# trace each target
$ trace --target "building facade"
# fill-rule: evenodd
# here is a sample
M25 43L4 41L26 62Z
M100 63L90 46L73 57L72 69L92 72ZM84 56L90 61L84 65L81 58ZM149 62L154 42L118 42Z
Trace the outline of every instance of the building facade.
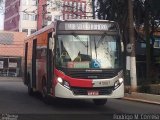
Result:
M19 27L19 31L22 32L26 32L27 34L28 35L29 35L35 32L36 30L37 32L37 0L20 0L20 8L19 15L20 13Z
M92 13L91 4L92 6L91 0L6 0L5 3L5 9L4 26L4 30L11 31L13 31L26 32L28 36L29 35L42 28L50 24L51 24L51 22L57 19L63 20L68 19L92 19Z
M46 11L47 13L46 8L47 4L47 0L38 0L38 4L37 13L38 17L37 15L37 28L38 30L44 27L45 26L47 25L44 23L45 18L44 20L46 13L47 15Z
M29 35L33 33L37 30L37 0L5 0L5 7L4 24L4 30L11 31L13 31L26 32L28 36Z
M5 8L4 23L4 30L11 31L19 31L19 17L20 19L19 15L20 1L21 0L6 0L5 3Z
M62 11L63 15L63 19L86 19L86 0L78 0L80 1L72 0L64 0L63 3L63 7Z
M37 19L38 25L38 29L40 29L47 25L51 24L52 21L57 20L75 19L92 19L92 13L91 4L92 4L90 0L39 0L38 5L38 21Z
M24 40L26 36L26 33L20 32L12 32L4 31L0 31L0 76L20 76L22 75L21 70L21 62L23 57L24 51L23 52L24 46Z

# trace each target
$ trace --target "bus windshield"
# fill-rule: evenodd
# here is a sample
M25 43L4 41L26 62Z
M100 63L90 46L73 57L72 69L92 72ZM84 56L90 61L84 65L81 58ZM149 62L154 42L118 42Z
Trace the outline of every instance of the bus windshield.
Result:
M116 35L108 35L104 34L98 35L81 35L73 34L71 35L59 35L57 36L58 38L56 45L56 65L57 67L68 68L96 68L111 69L115 69L120 67L120 41L118 36Z

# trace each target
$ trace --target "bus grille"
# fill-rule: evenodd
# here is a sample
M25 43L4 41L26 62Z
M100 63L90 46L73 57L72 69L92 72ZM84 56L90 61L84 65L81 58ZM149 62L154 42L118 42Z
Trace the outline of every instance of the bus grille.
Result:
M74 95L88 95L88 91L91 90L100 92L99 93L99 95L108 95L112 94L113 88L114 87L109 87L95 88L82 88L76 87L72 87L71 90L73 91Z
M76 71L69 71L71 72L67 73L67 75L73 78L77 78L88 79L104 79L111 78L115 77L118 73L119 72L111 71L97 73L93 73L89 72L91 73Z

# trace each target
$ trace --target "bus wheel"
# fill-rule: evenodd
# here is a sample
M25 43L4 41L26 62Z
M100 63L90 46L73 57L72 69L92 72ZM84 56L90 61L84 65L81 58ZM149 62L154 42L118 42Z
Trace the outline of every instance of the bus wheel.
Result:
M47 93L47 89L46 85L43 85L42 92L42 98L44 103L48 104L52 103L50 101L50 99Z
M94 104L97 105L105 105L107 103L107 99L93 99Z
M31 84L29 80L28 87L28 93L31 97L32 96L34 95L33 88L32 89Z

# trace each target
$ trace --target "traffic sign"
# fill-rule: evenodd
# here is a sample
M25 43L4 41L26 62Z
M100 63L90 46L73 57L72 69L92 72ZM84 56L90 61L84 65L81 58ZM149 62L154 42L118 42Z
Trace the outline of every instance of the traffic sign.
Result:
M130 43L126 45L128 46L126 48L128 53L131 53L133 49L132 43L131 45Z

